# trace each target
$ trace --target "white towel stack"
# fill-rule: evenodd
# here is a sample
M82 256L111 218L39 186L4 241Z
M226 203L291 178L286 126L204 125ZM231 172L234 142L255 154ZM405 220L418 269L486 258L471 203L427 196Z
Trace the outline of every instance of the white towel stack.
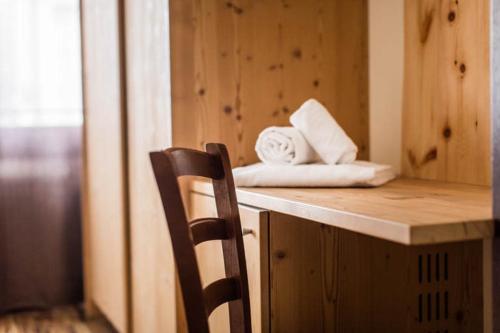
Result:
M290 120L293 127L268 127L260 133L255 148L258 156L263 163L233 169L234 178L237 186L283 187L344 187L359 186L368 187L379 186L395 178L395 174L391 166L356 160L358 148L322 104L313 99L309 99L295 112L291 115Z

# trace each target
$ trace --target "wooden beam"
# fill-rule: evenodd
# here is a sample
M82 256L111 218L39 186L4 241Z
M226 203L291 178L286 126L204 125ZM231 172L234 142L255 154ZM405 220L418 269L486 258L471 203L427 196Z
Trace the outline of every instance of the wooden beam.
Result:
M493 240L492 255L492 320L493 332L500 332L500 0L492 0L491 4L490 16L491 50L491 100L492 126L492 142L493 164L492 168L493 188L493 215L495 222L495 237Z

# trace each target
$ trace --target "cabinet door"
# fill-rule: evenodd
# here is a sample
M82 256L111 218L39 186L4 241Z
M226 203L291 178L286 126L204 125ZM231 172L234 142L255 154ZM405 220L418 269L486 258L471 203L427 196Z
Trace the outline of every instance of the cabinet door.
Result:
M268 281L269 277L268 242L268 212L247 206L240 205L240 215L244 236L244 245L248 274L252 324L252 331L256 333L269 331L269 315L268 304L269 294ZM216 280L224 277L223 253L220 241L212 241L199 244L196 249L202 280L204 286ZM190 218L213 217L217 216L214 198L209 196L191 192L190 199ZM229 322L228 305L224 304L215 310L209 318L210 332L229 332Z
M458 332L463 333L482 332L482 241L455 242L431 245L408 246L329 226L292 216L271 212L269 220L270 258L271 271L270 278L271 292L272 332L355 332L359 333L386 332L410 333L417 332Z
M88 313L96 307L104 314L118 331L123 333L128 331L128 296L127 216L125 203L127 190L126 182L125 157L124 151L126 142L124 131L123 79L120 67L121 60L119 36L121 32L119 22L120 2L116 0L99 1L95 0L86 0L81 3L82 15L82 26L85 118L84 127L84 181L83 185L84 219L83 228L84 236L85 296Z

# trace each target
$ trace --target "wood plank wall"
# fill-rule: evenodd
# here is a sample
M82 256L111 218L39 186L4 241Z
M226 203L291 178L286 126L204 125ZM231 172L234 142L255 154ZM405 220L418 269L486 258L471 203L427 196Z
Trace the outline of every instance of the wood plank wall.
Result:
M367 0L335 1L297 0L270 1L172 0L170 4L171 14L171 53L172 71L173 145L202 148L205 142L216 141L225 143L228 147L233 165L244 165L257 161L254 146L258 133L269 125L287 125L290 114L308 98L314 97L323 102L360 148L360 158L368 158L368 115Z
M406 176L485 185L490 184L490 142L489 53L489 0L469 1L405 0L405 71L403 125L403 172Z

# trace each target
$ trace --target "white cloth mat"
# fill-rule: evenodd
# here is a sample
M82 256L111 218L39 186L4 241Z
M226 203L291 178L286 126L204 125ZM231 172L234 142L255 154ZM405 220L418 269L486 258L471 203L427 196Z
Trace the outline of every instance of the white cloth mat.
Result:
M236 186L249 187L370 187L379 186L397 177L391 166L372 163L364 161L356 161L350 164L340 164L336 165L322 164L282 165L272 165L260 163L233 169L233 173Z

